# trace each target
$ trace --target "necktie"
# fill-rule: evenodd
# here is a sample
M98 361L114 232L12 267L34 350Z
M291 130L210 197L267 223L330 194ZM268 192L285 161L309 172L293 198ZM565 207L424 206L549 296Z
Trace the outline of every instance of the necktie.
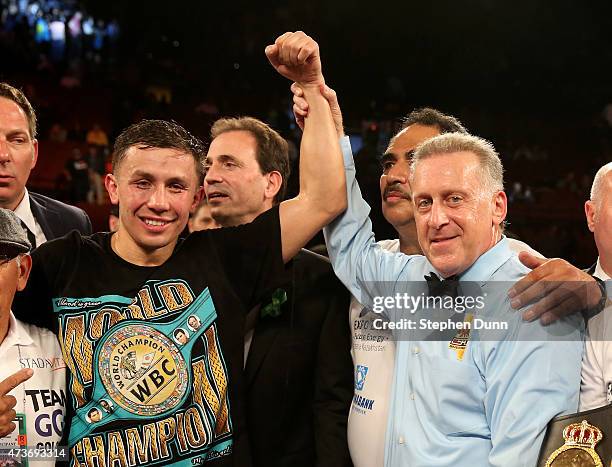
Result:
M457 297L458 293L458 287L459 283L458 276L454 275L442 280L434 273L432 271L430 274L424 276L428 286L429 296L444 296Z
M36 248L36 239L34 234L27 226L24 221L21 221L22 228L23 228L27 235L28 241L30 242L32 249Z

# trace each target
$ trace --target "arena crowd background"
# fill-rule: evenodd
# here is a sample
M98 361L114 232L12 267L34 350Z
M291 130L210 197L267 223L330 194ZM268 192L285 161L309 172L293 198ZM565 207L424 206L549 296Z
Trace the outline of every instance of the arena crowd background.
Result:
M612 158L612 3L538 0L510 2L488 0L420 2L403 0L382 2L335 0L269 2L141 1L0 0L0 78L23 89L39 112L40 158L29 185L33 189L80 205L91 215L95 228L105 231L109 205L74 189L80 161L93 157L101 172L109 152L102 133L111 141L123 127L142 118L173 118L206 140L211 122L220 116L249 114L265 120L299 148L300 134L293 122L288 84L270 68L262 51L280 32L303 29L320 43L327 82L337 90L344 111L346 129L357 152L358 178L372 208L377 238L392 238L393 232L380 215L377 160L403 116L415 107L429 105L459 117L471 132L495 142L506 168L506 190L510 198L509 229L545 255L563 257L584 268L593 263L596 257L592 236L586 227L583 208L596 169ZM90 152L88 141L99 143ZM102 130L88 133L96 125Z

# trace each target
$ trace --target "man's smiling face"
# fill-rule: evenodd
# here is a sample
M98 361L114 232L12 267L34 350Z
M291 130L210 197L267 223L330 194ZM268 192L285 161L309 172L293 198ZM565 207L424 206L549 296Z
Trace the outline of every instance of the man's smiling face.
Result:
M196 161L192 155L176 149L152 148L144 148L136 145L129 148L114 175L109 175L106 183L112 203L119 204L120 227L118 232L122 242L130 243L129 248L135 248L145 256L166 248L172 251L180 234L188 222L189 214L197 205L201 195L196 168Z
M506 209L506 199L503 192L492 192L484 181L483 171L476 155L470 152L455 153L434 155L419 161L414 172L412 182L416 225L420 245L425 255L437 271L446 277L464 272L486 251L494 245L499 237L499 225L505 217Z

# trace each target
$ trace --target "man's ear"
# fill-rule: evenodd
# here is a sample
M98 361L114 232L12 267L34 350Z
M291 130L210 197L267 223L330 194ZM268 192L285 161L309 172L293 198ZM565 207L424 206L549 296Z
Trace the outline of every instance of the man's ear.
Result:
M190 208L190 214L194 214L201 201L205 195L204 190L204 186L202 185L196 190L192 204Z
M109 195L112 205L119 205L118 191L118 187L117 180L114 174L107 174L104 181L106 189Z
M588 229L592 232L594 232L596 216L596 207L594 202L590 200L587 200L584 206Z
M27 255L21 255L19 259L18 268L17 290L20 291L24 289L27 283L30 273L32 264L32 260L30 255L26 254Z
M497 225L501 225L506 218L507 214L507 197L504 191L497 191L493 198L493 222Z
M38 156L38 141L39 140L35 139L33 141L33 156L31 165L30 170L32 170L35 166L37 162Z
M283 181L282 175L277 171L272 171L267 174L267 184L265 190L265 195L267 199L273 200L276 196L280 190L282 185Z

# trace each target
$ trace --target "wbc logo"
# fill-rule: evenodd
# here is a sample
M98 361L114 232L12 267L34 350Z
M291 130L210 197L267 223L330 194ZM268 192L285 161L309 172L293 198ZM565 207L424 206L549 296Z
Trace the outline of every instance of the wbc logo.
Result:
M147 416L158 415L174 408L179 405L187 389L189 379L184 358L171 340L163 334L147 325L133 325L116 330L104 343L99 357L99 368L104 386L110 398L120 406L131 413Z

